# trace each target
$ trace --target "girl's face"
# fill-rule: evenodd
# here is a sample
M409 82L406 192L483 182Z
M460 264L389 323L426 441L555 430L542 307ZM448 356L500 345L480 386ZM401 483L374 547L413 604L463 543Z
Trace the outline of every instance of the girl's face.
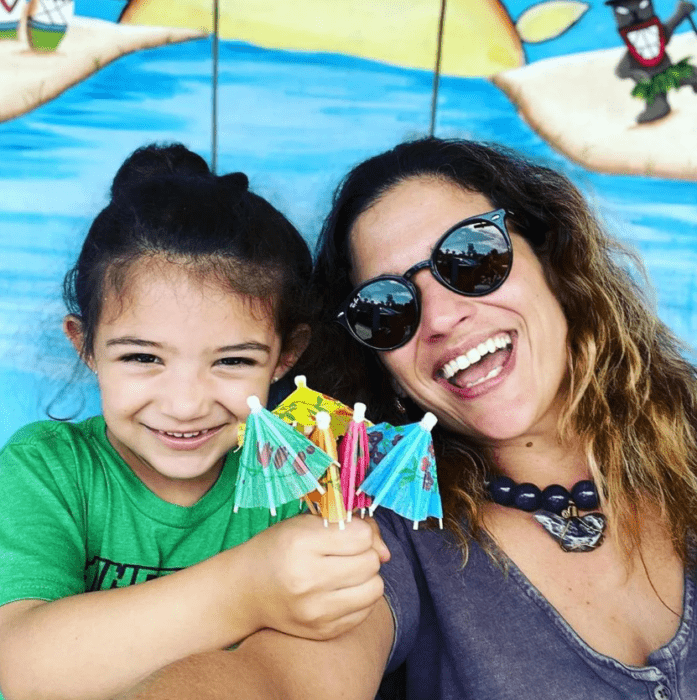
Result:
M565 375L567 323L560 305L548 286L539 261L524 238L512 232L513 266L504 285L484 297L468 297L456 294L439 283L428 270L421 270L412 280L420 291L422 310L420 324L415 336L404 346L378 355L398 383L425 410L433 411L442 423L461 433L471 435L488 444L501 445L510 440L532 437L537 432L555 428L562 384ZM437 240L448 228L468 217L492 211L495 207L481 194L466 191L451 183L433 179L410 179L394 187L356 220L350 236L353 267L353 281L356 285L381 274L401 274L417 262L428 259ZM470 352L469 367L458 372L452 368Z
M213 485L221 469L225 454L237 445L239 425L249 414L246 398L255 394L264 406L271 382L293 365L299 353L281 353L281 341L269 312L247 299L192 277L184 265L140 262L135 264L128 286L120 297L107 293L96 333L90 366L97 373L108 439L137 476L162 499L182 505L192 505ZM65 331L79 348L81 339L74 317L67 317Z

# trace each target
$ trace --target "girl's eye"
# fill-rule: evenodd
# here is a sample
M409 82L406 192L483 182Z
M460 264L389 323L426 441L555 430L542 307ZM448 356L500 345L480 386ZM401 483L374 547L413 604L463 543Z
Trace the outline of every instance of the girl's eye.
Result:
M217 361L217 364L225 366L233 367L242 366L254 366L258 363L254 359L246 357L225 357Z
M121 361L125 362L141 364L153 364L159 362L159 358L153 355L144 353L133 353L120 357Z

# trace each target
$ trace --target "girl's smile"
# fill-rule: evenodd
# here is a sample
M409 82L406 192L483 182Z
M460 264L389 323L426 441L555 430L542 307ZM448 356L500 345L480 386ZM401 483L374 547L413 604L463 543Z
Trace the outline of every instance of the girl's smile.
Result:
M186 265L155 259L135 262L123 295L107 292L95 337L91 366L97 373L109 441L140 479L161 498L184 505L195 503L216 481L227 452L238 444L238 427L248 416L247 396L256 395L265 404L271 382L283 373L287 357L281 354L281 342L269 309L256 300L226 291L219 283L194 276Z
M163 443L176 450L193 450L198 448L214 437L224 426L221 425L210 429L206 428L195 431L185 431L181 432L158 430L151 428L150 429Z

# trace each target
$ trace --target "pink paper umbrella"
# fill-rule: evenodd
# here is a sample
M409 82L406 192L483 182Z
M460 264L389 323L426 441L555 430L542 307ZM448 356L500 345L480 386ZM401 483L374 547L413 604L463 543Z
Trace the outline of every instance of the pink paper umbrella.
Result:
M339 453L341 486L348 520L351 521L353 509L360 508L362 518L365 514L365 510L371 505L371 498L365 493L356 494L356 487L364 481L369 463L369 451L365 417L366 405L359 402L354 405L353 416L341 441Z

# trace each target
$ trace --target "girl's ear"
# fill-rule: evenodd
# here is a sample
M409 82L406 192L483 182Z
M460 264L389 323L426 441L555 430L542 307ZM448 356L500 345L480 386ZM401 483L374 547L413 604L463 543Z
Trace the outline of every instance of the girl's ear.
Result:
M69 314L64 317L63 322L63 329L64 333L75 349L79 356L83 359L90 369L94 371L91 360L86 359L83 353L84 345L84 340L83 327L80 318L73 314Z
M289 340L286 344L286 348L281 353L274 372L274 381L278 380L288 372L296 363L308 346L311 338L311 330L309 324L299 324L292 332Z

